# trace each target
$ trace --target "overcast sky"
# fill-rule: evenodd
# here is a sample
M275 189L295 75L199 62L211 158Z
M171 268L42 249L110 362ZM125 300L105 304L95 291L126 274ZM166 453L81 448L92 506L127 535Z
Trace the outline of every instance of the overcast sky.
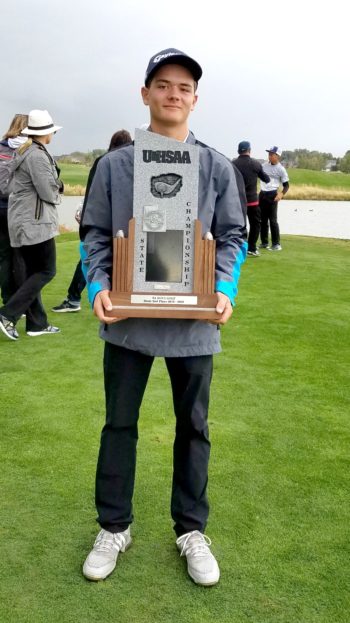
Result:
M44 0L13 0L1 3L1 55L0 59L1 93L1 135L5 132L14 114L35 108L48 109L55 123L64 126L49 146L54 155L107 147L111 134L123 127L131 132L149 120L148 110L141 101L140 91L149 57L168 46L184 50L201 64L204 73L199 85L197 106L190 119L190 126L199 139L231 157L235 155L239 140L251 140L253 157L263 158L265 148L278 144L283 149L305 148L329 152L341 157L350 147L349 21L346 13L347 1L296 0L292 2L253 0L177 0L173 2L158 0L63 0L55 2Z

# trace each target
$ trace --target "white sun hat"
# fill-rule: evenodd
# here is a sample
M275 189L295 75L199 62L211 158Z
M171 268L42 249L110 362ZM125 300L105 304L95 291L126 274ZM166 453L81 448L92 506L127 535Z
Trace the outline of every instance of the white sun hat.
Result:
M42 136L47 135L53 133L62 128L62 126L58 126L54 124L52 118L47 110L32 110L29 114L28 122L28 126L22 130L21 134Z

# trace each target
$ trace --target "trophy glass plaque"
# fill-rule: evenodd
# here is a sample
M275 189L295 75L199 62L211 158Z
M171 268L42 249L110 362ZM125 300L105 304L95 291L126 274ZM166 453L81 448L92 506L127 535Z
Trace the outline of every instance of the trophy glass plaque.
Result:
M117 317L172 318L216 320L220 317L216 311L217 297L214 291L215 265L215 242L210 232L203 232L198 216L199 150L197 146L176 141L151 132L136 129L135 134L134 163L134 186L133 217L129 222L128 232L118 231L113 243L113 263L112 286L110 296L113 308L107 315Z

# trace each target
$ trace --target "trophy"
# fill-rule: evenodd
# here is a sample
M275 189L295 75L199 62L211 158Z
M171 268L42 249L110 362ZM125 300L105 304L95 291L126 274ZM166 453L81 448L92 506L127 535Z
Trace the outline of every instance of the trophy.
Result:
M197 146L176 141L154 133L137 129L135 133L133 218L129 221L128 232L118 231L113 241L113 261L112 284L110 295L113 309L106 314L113 317L168 318L216 320L221 316L215 310L218 296L214 293L215 281L215 242L210 232L203 232L198 213L199 150Z

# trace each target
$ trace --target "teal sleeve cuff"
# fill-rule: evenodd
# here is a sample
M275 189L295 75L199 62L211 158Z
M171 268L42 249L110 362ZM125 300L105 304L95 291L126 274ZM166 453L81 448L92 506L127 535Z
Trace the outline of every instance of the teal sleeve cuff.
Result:
M89 301L91 305L91 307L93 307L94 301L97 294L99 292L103 289L100 283L98 282L92 282L94 283L87 284L88 296Z
M248 245L247 246L247 242L244 242L237 255L236 260L233 267L232 276L232 281L226 281L220 280L216 282L216 286L215 288L216 292L221 292L227 296L230 300L232 305L234 306L235 302L234 300L237 294L238 290L238 283L241 271L241 267L244 262L246 258Z
M222 281L218 281L215 288L216 292L220 292L226 295L230 300L232 305L233 304L234 306L234 300L233 283L231 282Z
M82 271L86 281L87 285L88 299L93 308L94 301L97 293L103 289L101 284L98 282L89 283L87 277L87 269L86 265L83 261L87 258L87 254L84 247L83 242L80 242L80 254L82 262Z
M84 247L83 243L81 240L79 247L81 260L82 262L82 271L86 281L87 283L87 269L85 263L84 265L84 261L87 257L87 254Z

